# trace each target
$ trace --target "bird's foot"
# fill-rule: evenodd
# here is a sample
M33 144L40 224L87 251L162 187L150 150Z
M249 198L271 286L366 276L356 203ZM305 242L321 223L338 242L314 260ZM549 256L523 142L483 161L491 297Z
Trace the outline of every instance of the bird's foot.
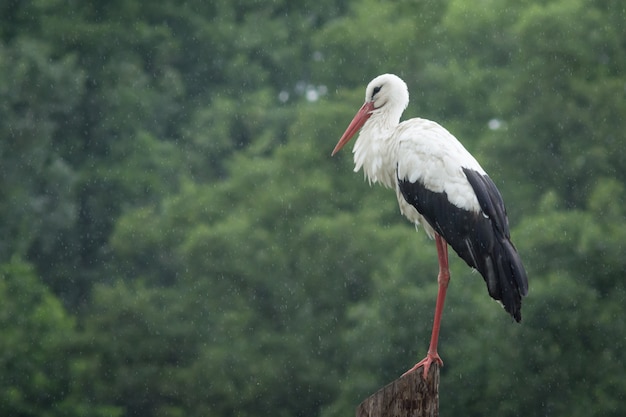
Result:
M423 366L423 379L426 380L428 375L429 369L433 362L438 362L439 366L443 366L443 362L437 352L433 353L429 352L425 358L416 364L402 375L403 376L415 371L419 368Z

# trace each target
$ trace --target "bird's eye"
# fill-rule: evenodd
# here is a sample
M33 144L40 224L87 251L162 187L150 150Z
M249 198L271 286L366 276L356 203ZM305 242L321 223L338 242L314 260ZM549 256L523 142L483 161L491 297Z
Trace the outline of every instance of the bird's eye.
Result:
M378 86L373 89L372 99L375 95L381 90L381 86Z

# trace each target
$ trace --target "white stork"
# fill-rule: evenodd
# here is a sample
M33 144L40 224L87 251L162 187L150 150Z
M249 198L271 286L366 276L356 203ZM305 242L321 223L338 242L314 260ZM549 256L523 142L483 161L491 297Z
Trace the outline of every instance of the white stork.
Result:
M427 377L430 365L434 362L444 365L437 351L440 322L449 278L447 247L448 243L469 266L479 271L485 280L490 296L501 303L517 322L521 321L521 298L528 293L527 276L520 258L511 240L505 207L500 193L493 182L475 159L451 133L433 121L415 118L400 123L400 118L409 101L408 89L403 80L393 74L383 74L372 80L367 87L364 103L333 150L333 156L360 130L353 152L356 172L362 168L369 181L395 189L401 213L416 225L421 224L429 236L435 238L439 261L438 292L430 345L426 357L407 372L414 371L423 365L423 377Z

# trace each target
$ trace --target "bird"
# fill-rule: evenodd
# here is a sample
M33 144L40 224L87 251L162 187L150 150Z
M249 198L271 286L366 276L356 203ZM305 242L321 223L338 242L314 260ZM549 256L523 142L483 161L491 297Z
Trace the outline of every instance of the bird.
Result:
M436 122L420 118L414 118L399 122L409 102L408 86L401 78L393 74L383 74L375 78L367 85L364 104L358 111L332 151L333 157L359 131L353 150L356 173L362 169L370 184L378 183L395 191L401 214L417 226L421 225L429 237L435 240L438 257L438 290L430 343L426 357L411 368L404 375L423 367L423 379L427 378L430 366L434 363L444 366L438 351L439 332L445 299L450 277L448 258L448 244L472 268L480 273L485 281L489 295L501 304L516 322L521 322L521 299L528 294L528 278L520 256L511 239L507 214L501 193L486 172L455 136Z

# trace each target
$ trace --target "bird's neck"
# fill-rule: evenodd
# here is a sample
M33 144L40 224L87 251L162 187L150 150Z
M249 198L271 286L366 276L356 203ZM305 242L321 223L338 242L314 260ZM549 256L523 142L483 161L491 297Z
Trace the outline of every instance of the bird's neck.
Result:
M389 188L395 188L396 180L395 170L396 170L398 144L394 136L394 132L399 122L399 117L387 118L380 114L374 114L366 123L362 128L353 150L355 166L354 172L358 172L362 168L365 175L370 183L380 183Z

